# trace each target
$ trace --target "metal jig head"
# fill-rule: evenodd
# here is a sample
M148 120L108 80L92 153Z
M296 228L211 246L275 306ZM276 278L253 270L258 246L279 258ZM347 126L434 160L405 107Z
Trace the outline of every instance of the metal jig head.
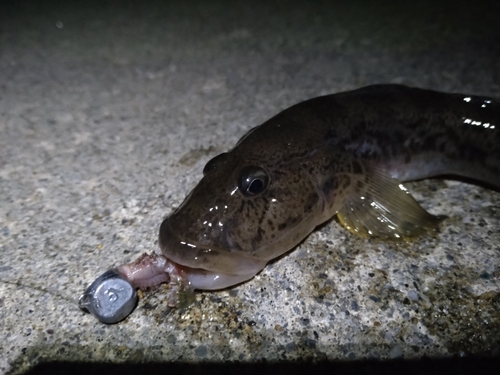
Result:
M127 317L136 307L138 298L135 289L132 284L128 281L115 269L110 269L97 278L85 291L81 296L78 303L80 308L87 311L103 323L110 324L116 323Z

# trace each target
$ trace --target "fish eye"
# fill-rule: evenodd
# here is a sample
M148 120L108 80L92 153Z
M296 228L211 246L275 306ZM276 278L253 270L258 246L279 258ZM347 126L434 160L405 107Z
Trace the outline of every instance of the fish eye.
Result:
M226 163L227 155L227 153L221 153L210 160L208 161L203 170L203 175L205 175L213 170L217 169L217 168Z
M269 177L267 172L263 168L252 166L248 166L241 171L241 175L238 182L238 187L242 194L246 196L254 196L259 194L263 192L267 187L269 183Z

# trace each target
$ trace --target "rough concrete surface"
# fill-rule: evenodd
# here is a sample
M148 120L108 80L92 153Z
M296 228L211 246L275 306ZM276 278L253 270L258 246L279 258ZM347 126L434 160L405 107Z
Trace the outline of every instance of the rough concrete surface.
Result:
M241 135L283 109L311 97L379 83L400 83L418 87L500 97L500 35L498 2L384 2L373 5L349 1L301 2L297 1L117 2L23 2L0 5L0 373L21 373L44 361L73 361L118 363L231 361L346 360L498 355L500 347L500 193L463 182L437 179L406 184L415 197L433 213L447 215L437 236L425 236L410 244L384 242L355 238L334 220L322 226L290 253L273 262L252 280L230 290L196 293L196 302L189 308L169 310L165 304L166 288L144 294L135 313L119 324L106 326L78 309L75 301L87 285L108 268L134 260L139 254L157 250L157 232L162 219L176 208L201 176L204 164L215 155L232 147Z

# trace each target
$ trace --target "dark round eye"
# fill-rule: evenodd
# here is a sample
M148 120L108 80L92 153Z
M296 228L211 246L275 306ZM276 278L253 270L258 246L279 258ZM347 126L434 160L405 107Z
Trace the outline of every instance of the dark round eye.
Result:
M221 153L210 160L208 161L203 170L203 175L205 175L211 171L216 169L221 166L221 165L226 163L227 155L227 153Z
M261 193L267 188L269 181L269 177L267 173L263 168L253 166L249 166L244 168L241 172L241 176L238 182L238 187L242 194L246 196L253 196L257 195Z

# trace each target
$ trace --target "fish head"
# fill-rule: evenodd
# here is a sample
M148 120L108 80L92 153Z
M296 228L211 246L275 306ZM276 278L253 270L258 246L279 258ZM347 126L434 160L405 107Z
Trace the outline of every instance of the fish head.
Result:
M264 152L258 153L247 153L239 146L231 151L218 155L206 164L204 171L204 176L175 212L165 219L161 226L159 240L161 250L166 257L183 267L193 287L197 289L218 289L250 279L264 267L268 261L288 251L298 243L319 224L313 219L321 209L322 201L312 180L299 163Z

